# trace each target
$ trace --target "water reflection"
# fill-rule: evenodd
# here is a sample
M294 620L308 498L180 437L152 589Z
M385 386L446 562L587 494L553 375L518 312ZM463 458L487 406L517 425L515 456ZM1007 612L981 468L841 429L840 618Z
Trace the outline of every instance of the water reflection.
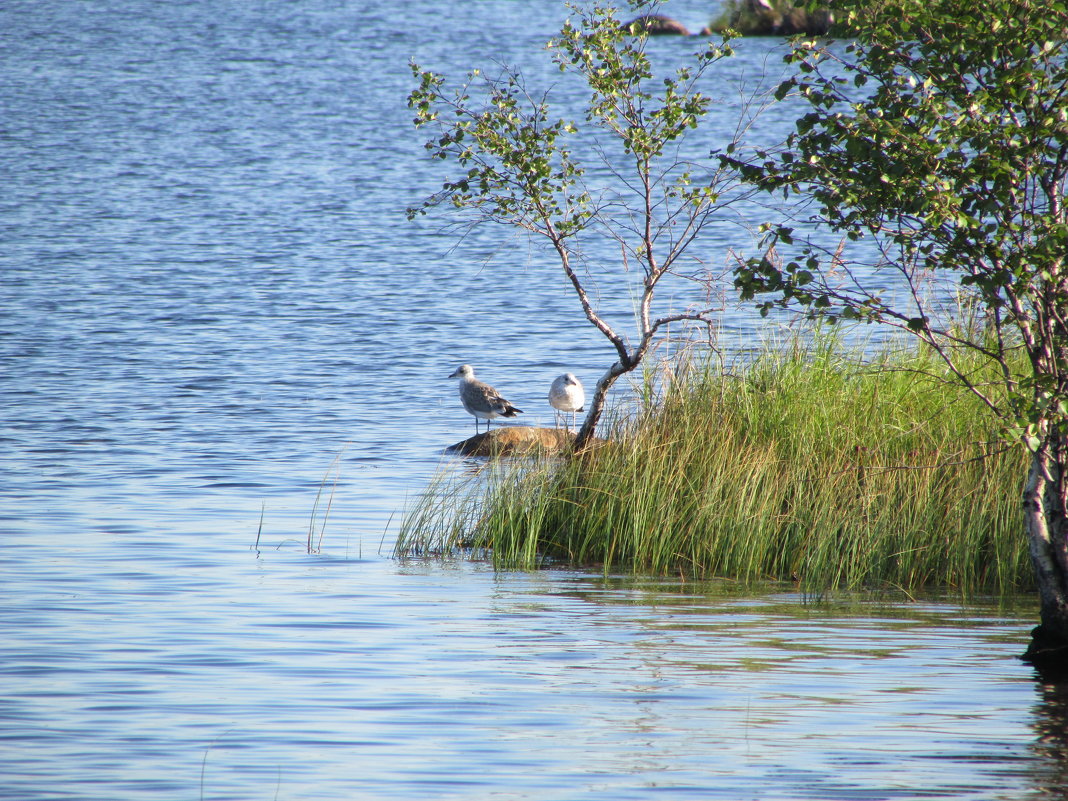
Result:
M1035 772L1037 797L1062 798L1068 783L1068 681L1048 682L1037 681L1041 701L1035 705L1035 728L1036 732L1035 751L1040 758L1041 768Z

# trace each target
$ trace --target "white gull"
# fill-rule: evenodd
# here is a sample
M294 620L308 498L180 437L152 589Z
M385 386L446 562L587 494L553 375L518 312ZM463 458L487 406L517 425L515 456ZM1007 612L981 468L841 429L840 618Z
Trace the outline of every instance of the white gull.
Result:
M575 414L582 411L585 399L583 385L573 373L565 373L554 380L549 391L548 398L551 406L560 412L571 412L573 425L575 422Z

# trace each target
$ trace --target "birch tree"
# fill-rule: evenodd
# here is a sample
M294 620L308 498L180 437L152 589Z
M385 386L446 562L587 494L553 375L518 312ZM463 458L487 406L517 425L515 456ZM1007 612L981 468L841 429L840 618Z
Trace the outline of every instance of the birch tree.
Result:
M724 189L739 185L730 170L705 157L699 165L680 158L678 146L709 112L711 99L698 88L710 67L731 54L728 39L699 40L700 51L665 75L655 75L644 27L621 22L611 7L568 5L571 15L547 47L560 72L581 77L589 91L583 120L577 122L554 116L550 95L530 88L517 68L498 67L490 74L474 69L457 89L449 89L446 77L410 64L418 86L408 97L416 127L430 133L425 146L432 156L447 162L453 173L438 192L408 212L410 217L444 205L470 224L501 223L520 229L549 246L584 315L609 342L615 359L598 381L574 446L580 451L594 435L610 389L618 378L636 369L671 324L710 325L716 309L709 303L710 275L686 254L703 230L729 202ZM615 243L618 263L598 266L625 283L640 270L633 329L611 320L597 304L583 261L585 242L603 236ZM694 290L692 302L681 308L665 308L657 302L657 290L668 276L684 278ZM655 10L657 4L643 0L631 3L631 16ZM576 155L577 146L596 160L596 171ZM603 178L599 184L589 178L594 172Z

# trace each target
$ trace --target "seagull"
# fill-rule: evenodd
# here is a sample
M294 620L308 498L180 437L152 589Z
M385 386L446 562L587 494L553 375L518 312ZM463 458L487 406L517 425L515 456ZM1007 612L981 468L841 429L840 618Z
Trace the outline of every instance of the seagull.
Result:
M473 368L467 364L463 364L448 377L460 379L459 394L464 408L475 417L477 434L479 418L487 421L487 433L490 425L489 421L498 416L513 417L522 411L503 398L493 387L475 378Z
M583 385L573 373L565 373L554 380L549 391L548 398L551 406L559 412L572 412L572 425L575 421L575 413L584 411L583 406L585 398Z

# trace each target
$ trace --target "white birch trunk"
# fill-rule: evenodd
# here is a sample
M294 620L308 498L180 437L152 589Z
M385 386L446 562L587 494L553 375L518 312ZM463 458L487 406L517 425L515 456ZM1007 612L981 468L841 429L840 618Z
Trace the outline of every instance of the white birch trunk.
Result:
M1063 450L1057 447L1068 443L1047 443L1033 455L1023 496L1025 524L1030 553L1040 598L1040 625L1033 630L1031 643L1024 658L1043 671L1068 672L1068 508L1065 501L1068 488L1063 461L1052 454Z

